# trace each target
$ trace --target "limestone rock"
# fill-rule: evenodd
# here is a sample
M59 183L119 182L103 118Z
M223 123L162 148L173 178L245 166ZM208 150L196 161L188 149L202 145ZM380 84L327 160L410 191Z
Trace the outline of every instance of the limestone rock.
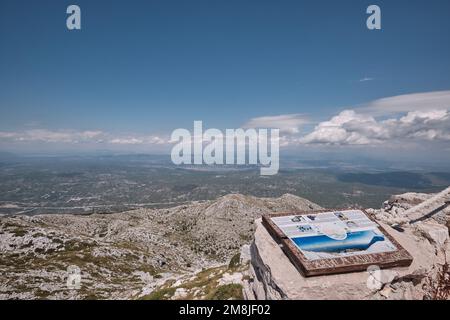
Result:
M188 291L184 288L177 288L175 291L174 295L172 297L173 300L177 300L185 298L188 293Z
M426 222L420 222L416 224L416 229L420 232L429 240L440 247L444 246L444 244L448 241L449 237L449 232L448 228L444 225L436 223L437 222L428 221Z
M243 276L242 273L231 273L233 274L228 273L224 273L221 279L219 279L219 285L236 284L241 284Z
M245 264L250 261L251 257L250 250L250 245L246 244L242 246L240 253L240 264Z
M140 209L122 213L82 215L58 214L27 216L0 216L0 271L2 278L0 285L0 299L34 299L38 298L55 299L123 299L140 297L148 294L167 280L186 275L189 279L197 271L219 265L223 265L239 252L242 246L250 244L254 233L254 219L265 213L289 210L305 210L320 207L307 200L289 194L278 198L259 198L237 194L230 194L211 201L198 202L166 209ZM67 268L76 265L81 271L81 290L66 290ZM249 258L248 249L241 252L243 261Z
M450 257L450 250L448 229L446 225L448 221L448 207L425 221L402 225L403 230L395 230L387 224L403 219L403 213L433 196L411 193L405 195L393 196L380 210L372 209L367 210L387 232L399 242L413 257L413 262L410 267L394 268L383 270L321 276L311 277L305 277L298 271L261 223L261 218L255 221L256 228L254 240L251 245L251 258L249 272L249 279L244 281L244 294L247 299L336 299L340 300L367 299L450 299L448 289L450 281L450 269L445 257Z
M250 272L252 279L246 283L247 298L260 299L336 299L340 300L363 299L375 299L386 296L386 291L379 295L369 283L370 279L370 272L360 272L304 278L297 270L258 219L256 223L257 227L254 241L251 247L251 267ZM413 255L414 260L411 266L407 268L395 268L381 271L376 280L381 282L379 289L395 284L396 297L413 297L408 290L413 290L415 299L422 299L432 294L432 289L424 290L421 286L426 282L433 282L432 269L441 267L445 262L444 254L436 251L431 243L423 238L415 236L414 230L409 229L402 233L382 224L385 229L393 236ZM417 284L413 285L413 279L418 280ZM417 277L421 273L423 277ZM450 253L448 246L446 250ZM391 293L388 298L392 298Z
M377 219L388 224L403 223L408 222L408 212L412 212L414 208L428 207L421 204L433 200L431 199L439 194L410 193L404 193L406 194L395 195L391 196L389 200L385 201L381 209L370 209L369 211L375 215ZM447 206L432 216L432 219L444 225L449 220L450 210L450 206ZM439 193L440 194L444 193L443 197L447 196L446 190L450 190L448 188Z

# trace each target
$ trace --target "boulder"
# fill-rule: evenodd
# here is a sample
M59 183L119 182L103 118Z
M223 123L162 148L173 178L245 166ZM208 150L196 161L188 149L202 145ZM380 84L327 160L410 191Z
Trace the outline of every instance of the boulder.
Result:
M229 274L231 273L224 273L222 277L222 278L219 279L218 284L220 285L237 284L241 284L243 275L242 273L236 272L236 273Z
M246 245L248 244L244 245L243 245L240 252L240 264L245 264L250 261L251 257L250 249L250 245Z
M185 298L188 293L188 291L184 288L177 288L174 293L171 299L173 300L177 300Z
M425 222L420 222L416 224L416 228L422 235L435 244L440 247L444 246L447 241L448 241L449 237L449 232L448 228L444 225L431 221Z

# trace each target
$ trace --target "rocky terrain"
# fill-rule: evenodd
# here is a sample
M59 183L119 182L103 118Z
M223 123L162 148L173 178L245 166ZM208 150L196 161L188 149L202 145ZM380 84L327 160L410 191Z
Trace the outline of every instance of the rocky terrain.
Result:
M256 220L256 230L254 240L251 246L251 258L250 269L247 277L244 281L244 294L247 299L408 299L450 299L450 272L448 261L450 255L449 232L449 220L450 208L444 205L419 221L407 224L405 216L415 208L431 198L436 202L432 195L413 193L392 196L380 209L369 209L368 211L415 259L410 267L381 270L377 268L362 272L305 278L299 273L267 231L261 224L261 219ZM448 200L448 192L443 192L445 199L437 199L445 204ZM402 222L393 229L390 224ZM431 202L426 202L427 207Z
M413 224L402 224L397 230L388 226L395 222L404 221L404 213L433 196L425 194L410 193L392 196L380 209L368 209L369 213L380 223L414 256L414 263L408 268L397 268L370 273L366 272L308 278L302 277L260 223L259 217L264 213L320 210L319 206L307 200L288 194L278 198L258 198L236 194L227 195L214 201L198 202L167 209L140 209L116 214L11 216L0 217L0 299L242 299L447 299L450 290L447 258L449 251L447 222L450 208L446 207L424 220ZM81 279L78 289L69 289L67 282L73 267L79 268ZM375 286L368 286L368 278L375 282Z
M143 209L113 214L70 215L0 216L0 299L30 299L34 298L57 299L106 299L129 298L154 298L151 293L177 281L185 282L197 273L202 279L207 275L217 280L217 286L232 284L228 278L237 277L228 273L240 270L236 264L228 270L229 260L238 253L243 245L251 242L254 232L254 220L263 213L302 210L316 210L318 206L304 199L287 194L279 198L258 198L233 194L216 200L164 209ZM67 290L68 267L77 266L81 273L81 284L79 290ZM214 296L215 287L204 294L210 298ZM175 293L173 285L166 291ZM177 295L182 296L179 289Z

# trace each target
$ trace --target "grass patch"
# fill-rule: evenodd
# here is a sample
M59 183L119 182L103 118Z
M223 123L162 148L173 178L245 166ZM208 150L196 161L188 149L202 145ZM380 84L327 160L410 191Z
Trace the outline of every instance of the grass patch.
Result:
M238 253L234 255L231 259L228 266L228 269L233 269L237 268L240 264L240 253Z
M165 300L169 299L174 295L176 288L172 288L165 288L153 291L152 293L148 295L141 298L143 300Z
M175 280L171 279L165 282L166 283L148 295L140 298L144 300L153 300L170 299L178 288L183 288L188 291L183 300L199 299L208 300L226 300L230 299L239 300L243 300L243 288L241 284L233 284L219 285L219 281L223 276L224 273L229 272L230 268L231 268L235 271L239 272L242 266L238 262L240 257L238 253L232 260L231 266L223 266L206 269L196 274L195 278L186 281L177 286L174 286Z
M22 229L15 229L11 231L16 237L22 237L27 234L27 231L26 231Z
M2 228L3 228L8 232L13 234L17 237L21 237L27 234L28 232L25 227L19 224L11 222L6 222L2 224Z
M208 299L213 300L226 300L230 299L237 300L243 300L243 291L242 293L243 288L242 285L238 284L226 284L228 285L223 285L216 288L216 289L211 295Z

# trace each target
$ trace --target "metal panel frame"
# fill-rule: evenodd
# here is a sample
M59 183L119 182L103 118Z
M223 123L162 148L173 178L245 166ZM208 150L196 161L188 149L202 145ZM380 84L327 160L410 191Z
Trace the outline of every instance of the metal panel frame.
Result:
M390 252L356 255L348 257L339 257L326 259L312 260L308 260L301 251L270 218L276 217L296 215L316 215L320 213L351 210L360 210L372 221L376 223L366 211L361 209L327 209L327 210L303 212L296 212L272 214L262 216L262 223L277 243L280 244L282 249L297 269L306 277L313 276L364 271L371 265L376 265L380 268L401 267L407 267L412 264L413 258L382 226L377 223L378 229L397 247L396 251Z

